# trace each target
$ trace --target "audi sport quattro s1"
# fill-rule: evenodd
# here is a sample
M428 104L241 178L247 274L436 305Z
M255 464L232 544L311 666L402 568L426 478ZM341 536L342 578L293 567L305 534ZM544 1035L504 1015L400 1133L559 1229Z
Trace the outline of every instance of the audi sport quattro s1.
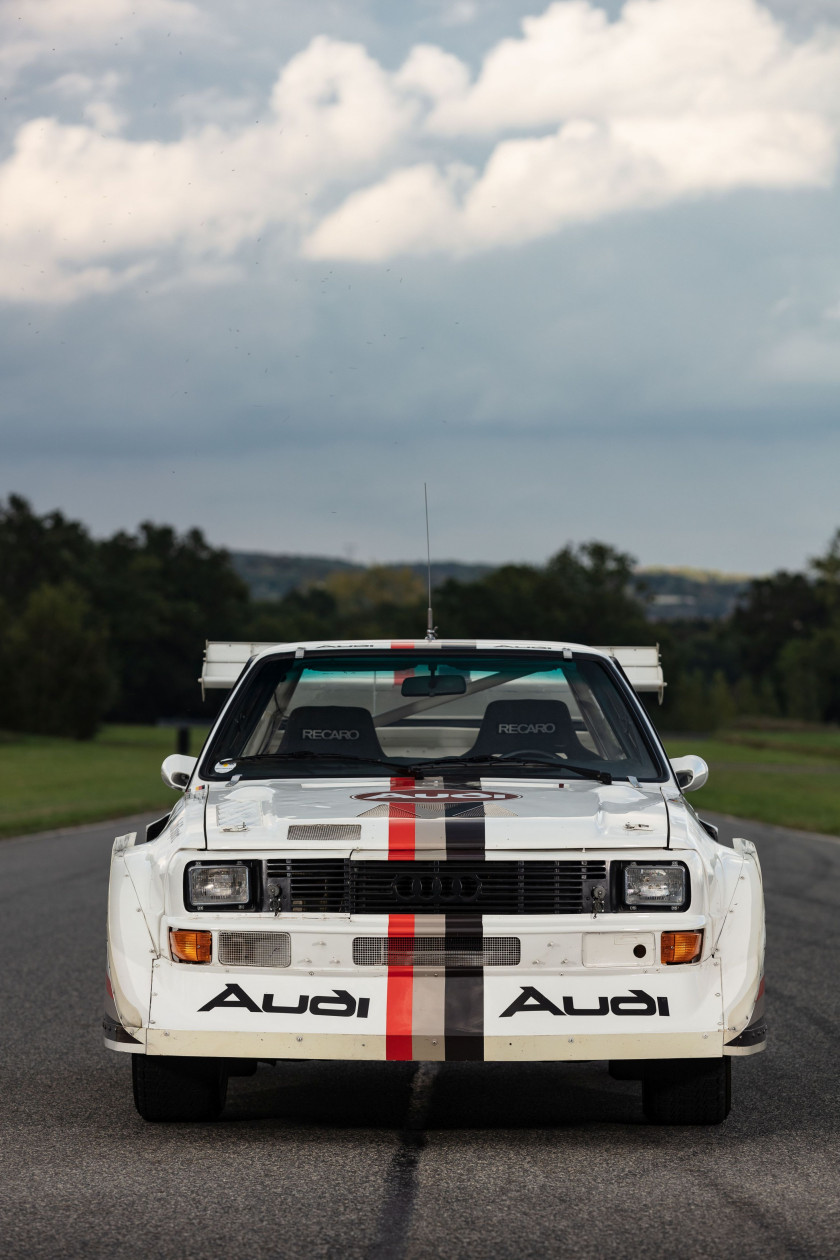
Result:
M656 648L591 648L574 644L427 640L280 644L208 644L202 682L232 690L198 759L173 754L162 765L163 780L182 794L169 815L114 842L109 893L105 1044L132 1055L135 1105L146 1120L209 1119L221 1113L229 1075L252 1072L260 1060L315 1059L530 1061L606 1060L614 1077L641 1081L644 1114L657 1123L717 1124L730 1110L730 1058L764 1049L764 920L760 865L748 840L724 847L684 798L708 776L699 757L670 762L636 692L664 686Z

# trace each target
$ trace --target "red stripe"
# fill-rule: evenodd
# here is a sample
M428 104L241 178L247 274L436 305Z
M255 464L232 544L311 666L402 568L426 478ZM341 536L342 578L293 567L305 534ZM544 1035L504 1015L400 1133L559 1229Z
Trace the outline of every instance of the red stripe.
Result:
M406 650L413 650L415 646L414 641L391 641L391 649Z
M388 968L386 1020L386 1060L411 1061L413 1057L412 1036L413 966L393 966ZM389 915L388 937L414 936L414 915L408 914Z
M413 860L415 856L415 819L416 807L412 801L400 802L397 809L393 804L389 808L388 860ZM390 782L391 790L415 787L415 779L408 777L393 777Z
M412 1020L413 968L409 966L396 966L388 968L386 1030L386 1059L391 1060L411 1061L413 1057L412 1046ZM395 815L394 806L389 809L389 860L413 860L415 853L415 829L414 804L400 803L400 815ZM414 936L414 916L409 914L389 915L389 936ZM410 777L392 777L390 785L392 790L415 787L415 780Z

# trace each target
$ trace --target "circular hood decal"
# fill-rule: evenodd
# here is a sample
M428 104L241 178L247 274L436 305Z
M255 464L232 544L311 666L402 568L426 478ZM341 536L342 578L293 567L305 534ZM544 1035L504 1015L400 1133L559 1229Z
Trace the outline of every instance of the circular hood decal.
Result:
M354 795L353 799L377 802L410 802L432 804L458 803L467 804L519 799L521 794L486 790L465 787L461 789L457 788L420 788L386 789Z

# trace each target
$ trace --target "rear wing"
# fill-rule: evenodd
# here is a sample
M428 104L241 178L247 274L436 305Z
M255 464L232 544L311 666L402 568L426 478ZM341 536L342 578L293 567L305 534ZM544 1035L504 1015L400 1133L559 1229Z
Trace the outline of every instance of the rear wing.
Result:
M650 647L601 647L597 649L612 657L622 669L635 692L657 693L660 705L664 697L665 682L658 645Z
M283 646L292 647L296 645L267 642L217 642L207 642L201 678L202 693L212 689L231 690L249 659L264 649ZM650 647L603 647L594 649L605 653L619 664L635 692L656 692L662 702L665 684L658 645Z
M199 680L202 688L202 697L207 690L216 689L228 690L233 687L248 661L255 655L265 649L281 645L271 642L237 642L207 641L205 651L202 672Z

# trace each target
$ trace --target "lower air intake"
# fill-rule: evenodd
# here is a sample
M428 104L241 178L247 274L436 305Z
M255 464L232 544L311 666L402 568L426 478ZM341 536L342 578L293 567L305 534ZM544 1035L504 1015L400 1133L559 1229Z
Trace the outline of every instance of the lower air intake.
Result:
M290 935L283 932L271 932L221 931L219 935L218 960L221 965L267 968L290 967L291 959Z
M485 938L478 936L396 937L358 937L353 940L353 962L359 966L405 966L451 968L465 968L495 966L516 966L520 963L521 949L520 939L513 937Z

